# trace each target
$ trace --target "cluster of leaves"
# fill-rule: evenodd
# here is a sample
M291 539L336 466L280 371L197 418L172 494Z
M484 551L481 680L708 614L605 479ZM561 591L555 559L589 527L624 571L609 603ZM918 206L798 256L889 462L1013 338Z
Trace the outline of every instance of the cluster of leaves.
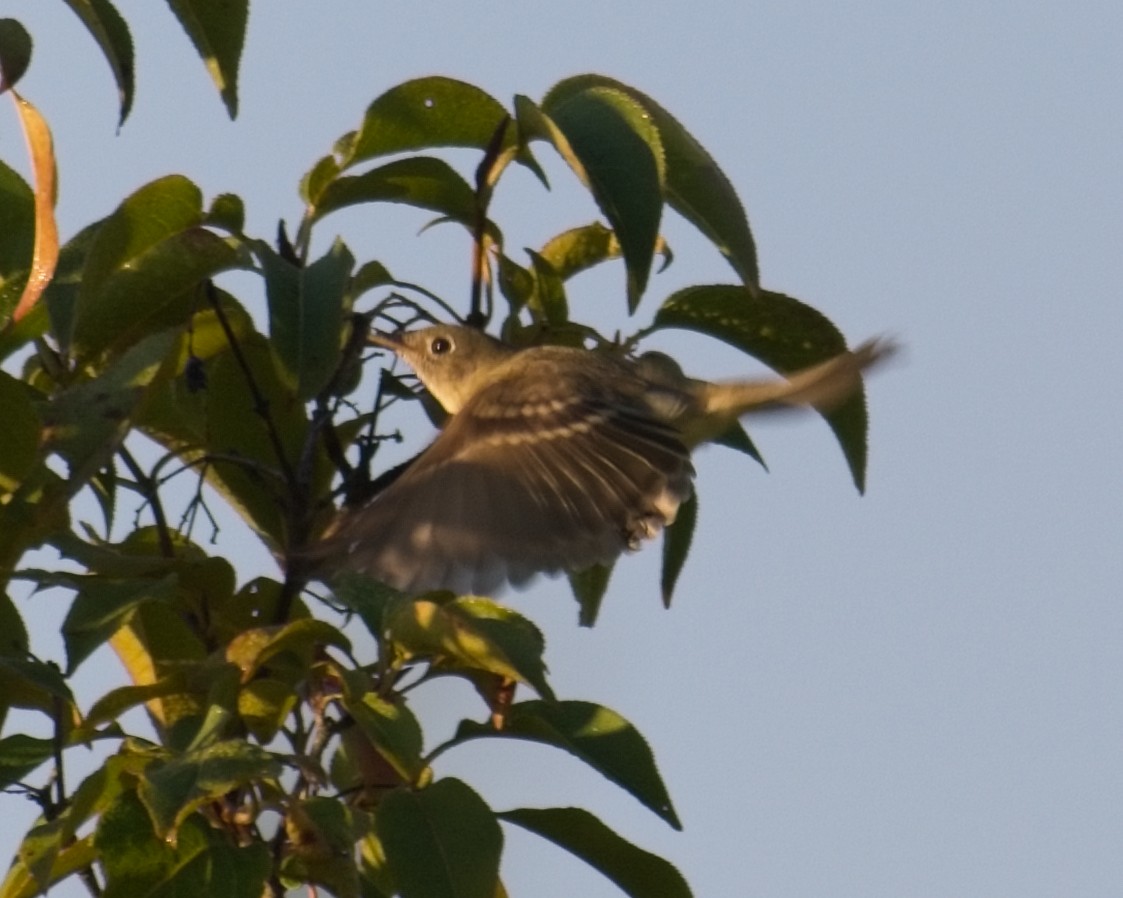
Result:
M440 754L479 738L531 740L569 751L676 828L679 823L646 743L629 723L607 707L556 698L547 681L543 637L531 621L487 597L439 594L408 598L362 578L340 579L329 598L310 591L302 554L333 515L340 496L369 495L383 409L416 394L386 371L371 402L357 398L365 334L373 318L407 322L449 306L419 286L396 280L381 261L358 262L343 241L310 259L314 227L346 206L404 202L468 230L476 247L466 322L494 322L512 342L613 343L570 316L569 280L594 265L622 260L627 312L636 312L657 256L671 257L659 233L668 206L711 239L737 279L678 291L617 349L627 351L652 330L681 327L714 336L783 371L820 361L843 349L842 336L821 314L793 298L763 290L747 219L729 182L703 147L652 98L608 78L589 75L563 80L537 102L519 95L509 109L476 87L440 76L402 83L371 102L358 129L341 137L300 181L305 212L291 242L282 234L275 246L244 232L243 203L230 193L209 202L186 176L169 175L141 187L61 246L54 222L54 160L47 123L13 88L31 59L31 39L16 21L0 24L0 91L11 92L30 147L32 184L0 160L0 362L0 402L7 419L0 457L0 586L20 581L74 595L63 625L65 664L38 658L16 604L0 590L0 724L14 708L43 714L53 730L49 739L16 732L0 738L0 787L33 798L43 809L0 888L2 898L34 895L73 875L95 894L277 895L299 883L319 884L339 896L494 896L506 894L498 877L503 821L538 833L595 866L633 897L689 895L680 874L577 808L493 810L463 781L433 774ZM605 220L575 226L516 261L488 207L503 173L514 163L547 180L533 153L544 145L560 155L594 199ZM247 4L171 2L233 113ZM282 565L284 579L262 576L239 586L229 559L207 551L191 535L209 495L221 496ZM483 698L484 723L464 720L450 740L427 751L407 693L439 675L465 678ZM127 25L109 2L67 0L100 44L120 88L122 122L132 103L132 47ZM81 710L69 685L88 656L106 643L118 654L130 679ZM864 465L865 410L859 397L830 416L859 487ZM689 546L695 506L689 505L666 538L664 588L668 599ZM108 747L104 766L72 788L65 776L67 752L96 742ZM214 283L232 269L253 272L263 281L264 315ZM586 622L594 618L609 572L595 569L572 578ZM452 146L480 153L473 181L431 152ZM358 658L342 626L356 617L370 634L375 658ZM62 560L48 569L19 567L26 551L47 544ZM181 519L172 520L168 484L193 484ZM100 522L74 519L75 499L96 499ZM121 716L144 707L152 731L126 730ZM161 448L154 462L141 461L137 434ZM119 506L129 502L142 510L129 528ZM756 454L740 429L725 441ZM519 683L540 697L515 701Z

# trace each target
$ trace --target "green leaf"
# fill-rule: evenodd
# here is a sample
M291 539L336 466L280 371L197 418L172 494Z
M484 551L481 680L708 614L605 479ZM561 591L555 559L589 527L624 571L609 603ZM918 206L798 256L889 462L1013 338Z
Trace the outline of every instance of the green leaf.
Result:
M404 594L378 581L364 575L343 571L333 576L331 583L332 594L343 607L358 614L372 636L380 641L383 637L388 616L411 601Z
M568 307L564 283L550 261L532 250L526 250L531 259L534 276L534 289L529 299L528 305L536 313L538 318L548 324L564 324L568 319Z
M249 4L248 0L167 0L170 6L189 36L219 91L231 119L236 118L238 109L237 82L239 65L244 43Z
M236 787L256 781L277 779L281 771L280 764L272 754L253 744L240 739L231 739L218 742L151 765L139 786L138 795L149 813L158 834L163 838L174 832L194 809L211 800L219 799Z
M475 193L468 184L448 163L434 157L416 156L391 162L360 175L335 178L326 184L315 199L312 221L318 221L331 212L357 204L372 202L387 202L400 203L438 212L450 219L472 228L476 213Z
M847 349L842 334L822 313L794 298L770 291L753 292L742 286L728 285L699 285L678 291L668 298L655 316L654 329L676 328L696 331L719 339L743 351L782 373L788 373L829 359ZM839 442L858 490L863 491L866 471L868 418L864 393L859 393L824 416Z
M456 735L458 741L484 737L519 739L542 743L567 751L631 794L676 830L681 826L655 764L654 758L646 741L629 722L612 710L592 703L576 701L555 702L529 701L513 704L506 717L502 731L488 725L466 720L459 724Z
M244 227L245 215L244 202L238 195L230 193L223 193L218 195L213 199L210 207L205 216L204 223L209 226L221 228L231 233L240 234Z
M283 862L282 875L287 882L312 883L325 886L340 898L359 898L360 892L354 847L356 842L355 825L351 810L338 799L318 796L289 804L285 827L291 849Z
M106 466L130 428L134 414L148 389L163 376L167 376L172 350L180 336L176 332L164 331L147 336L116 359L95 379L76 383L40 405L39 412L45 425L43 445L49 452L56 452L66 460L69 468L68 488L74 493Z
M517 825L555 843L602 873L631 898L691 898L692 894L685 880L675 867L662 858L639 848L621 837L592 814L579 807L534 809L526 808L497 813L499 819Z
M16 171L0 160L0 322L8 322L20 298L31 267L35 232L35 204L33 190Z
M592 223L565 231L550 239L540 250L542 258L547 260L563 281L606 261L620 257L621 251L619 243L614 232L599 222Z
M0 442L0 497L15 490L23 480L31 474L40 457L41 423L32 401L31 394L27 385L0 370L0 407L3 411L4 425L4 438Z
M120 110L118 128L122 125L129 114L133 101L135 88L134 49L127 24L109 0L64 0L79 17L97 43L110 67L117 86Z
M62 674L54 664L33 658L5 655L0 657L0 708L16 707L35 709L43 712L56 721L60 727L67 727L78 717L73 696Z
M714 438L713 442L747 455L756 461L767 471L767 465L758 449L741 423L736 420L725 433Z
M201 226L204 218L199 189L184 177L172 175L147 184L126 199L99 229L88 252L74 312L73 343L81 355L93 354L110 346L134 341L147 333L185 322L200 304L194 290L203 280L240 263L234 246Z
M107 641L121 626L132 612L145 602L168 601L174 596L179 578L173 573L157 580L115 580L98 577L75 577L73 582L80 589L63 623L62 632L67 654L68 671L72 672L95 650Z
M387 795L377 810L376 828L401 898L496 898L498 884L498 870L502 844L502 832L492 811L476 793L460 780L447 778L418 791L399 789Z
M679 506L674 523L664 529L661 588L664 607L669 608L672 600L674 589L685 563L692 541L697 520L698 504L697 493L693 492L689 498Z
M552 88L551 94L568 95L595 87L612 89L625 93L644 109L658 130L666 161L666 199L668 204L701 231L721 252L749 288L759 288L759 274L755 246L744 209L732 184L713 158L680 122L649 96L630 86L601 75L586 74L569 78Z
M579 605L579 625L585 627L594 627L613 569L613 565L596 564L584 570L568 573L568 579L573 593Z
M330 645L339 648L347 654L351 651L350 641L334 626L324 621L309 617L292 621L282 626L258 627L244 631L232 640L227 647L225 656L242 671L242 683L247 683L257 675L261 668L281 653L292 652L302 656L310 663L316 647Z
M446 77L434 76L408 81L393 88L376 99L368 108L359 131L350 140L342 167L348 167L371 158L405 151L443 147L466 147L486 150L506 116L506 111L498 101L475 86ZM504 146L513 145L515 139L513 133L504 140Z
M215 895L224 898L260 898L273 865L269 847L261 840L242 847L234 846L225 835L198 819L190 819L182 826L173 844L161 838L154 831L150 820L133 793L126 793L111 805L99 822L94 839L105 873L106 885L102 898L173 898L191 895Z
M59 852L51 866L45 882L35 879L24 863L17 859L12 865L0 886L0 895L4 898L33 898L44 893L47 887L61 881L79 871L90 868L97 860L97 854L93 846L93 836L86 836L70 844Z
M32 41L29 33L19 21L9 18L0 18L0 94L14 87L26 71L29 65L32 51Z
M187 689L187 679L182 671L177 671L151 684L122 686L111 690L97 700L89 710L82 724L82 734L90 734L101 724L115 720L130 709L156 698L164 698L182 693Z
M340 671L343 688L342 704L351 715L362 732L378 752L406 782L416 782L425 766L421 757L423 741L421 728L408 706L399 701L390 702L371 691L369 676L363 671Z
M61 354L70 355L75 312L83 281L83 273L89 253L105 220L88 225L61 247L54 276L44 292L43 301L37 305L36 310L45 305L49 316L50 326Z
M545 666L542 658L544 643L541 633L529 620L510 609L489 599L477 597L461 597L446 603L417 600L400 609L387 624L387 636L405 657L420 656L431 658L439 667L485 671L531 685L541 696L552 698L553 694L545 678Z
M353 256L341 241L336 240L327 254L306 268L297 268L260 241L254 247L264 270L269 311L271 345L274 350L282 380L300 399L307 400L317 395L329 382L339 363L343 317L343 299L354 262Z
M30 644L26 628L16 606L7 594L0 592L0 634L0 657L22 657L27 653Z
M660 137L643 108L620 90L593 88L572 94L549 93L543 100L541 110L564 136L564 142L552 135L554 145L588 187L619 240L628 274L627 289L629 312L634 311L647 284L657 241L663 202L664 160Z
M53 755L53 740L36 738L22 733L17 733L0 739L0 789L5 789L24 778Z

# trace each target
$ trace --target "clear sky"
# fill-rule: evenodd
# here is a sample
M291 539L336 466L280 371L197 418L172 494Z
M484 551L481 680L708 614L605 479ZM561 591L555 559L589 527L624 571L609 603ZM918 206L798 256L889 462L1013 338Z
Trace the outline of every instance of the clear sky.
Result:
M629 839L674 861L700 896L1099 896L1118 893L1123 877L1123 479L1118 470L1123 433L1123 11L1117 2L792 2L472 4L433 0L394 5L366 0L254 5L241 80L241 117L230 124L200 64L163 3L119 0L138 45L137 105L119 136L113 83L93 43L61 1L6 0L0 14L21 18L38 42L23 90L53 124L61 170L60 222L66 238L149 179L178 170L213 194L234 190L247 199L248 230L271 236L278 218L298 219L297 179L384 89L413 76L442 73L475 83L507 103L516 92L537 98L561 77L592 70L638 86L678 116L719 161L747 204L765 285L812 302L856 339L887 331L908 345L903 359L872 380L869 493L856 496L825 424L807 417L753 427L772 473L718 448L699 454L700 532L672 611L659 607L657 549L622 561L595 630L580 630L564 585L549 582L511 599L546 630L553 687L560 696L602 702L630 718L650 740L686 830L677 834L578 762L545 749L475 745L442 757L436 773L463 776L495 806L584 804ZM447 227L412 238L424 216L369 209L324 222L322 241L340 231L360 258L380 258L399 278L422 281L463 307L467 289L466 242ZM616 888L552 846L509 830L504 875L512 896L609 898ZM553 194L517 176L497 210L512 248L540 245L545 236L593 217L591 202L553 165ZM672 220L673 268L655 279L636 319L641 325L673 288L733 277L713 251ZM742 358L696 339L666 343L693 373L732 376L747 369ZM621 271L573 282L572 306L623 310ZM421 700L430 739L446 736L470 696L436 691ZM8 854L31 815L19 798L1 796L0 854ZM122 677L112 656L100 652L78 686L86 702ZM23 154L10 109L0 112L0 154L12 161ZM51 650L50 611L29 601L39 650Z

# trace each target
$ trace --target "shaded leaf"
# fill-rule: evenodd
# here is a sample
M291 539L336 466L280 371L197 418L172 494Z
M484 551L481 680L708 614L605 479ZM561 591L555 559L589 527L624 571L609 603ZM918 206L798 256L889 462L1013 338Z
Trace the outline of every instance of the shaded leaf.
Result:
M349 140L343 163L343 168L379 156L406 151L442 147L466 147L484 150L488 148L496 131L506 116L506 111L499 102L475 86L446 77L434 76L409 81L395 87L378 97L367 109L360 130ZM507 138L504 145L514 143L513 135Z
M0 322L7 322L19 301L30 271L34 245L35 229L35 197L31 188L16 171L0 160Z
M698 508L697 492L695 490L688 499L680 505L673 523L664 529L661 589L664 607L669 608L672 600L674 589L685 563L692 541L696 525Z
M358 898L360 893L357 868L354 856L355 835L351 809L336 799L321 796L290 803L284 826L291 847L289 856L283 861L282 874L286 880L323 885L340 898Z
M513 704L500 731L489 725L466 720L459 724L456 735L458 741L487 736L527 740L553 746L567 751L631 794L675 829L681 827L646 740L629 722L612 710L592 703L576 701L547 702L529 701Z
M25 384L0 370L0 407L3 411L4 421L4 436L0 443L0 495L14 491L24 479L31 474L40 457L41 423L32 400L30 391Z
M62 632L67 655L68 671L72 672L95 650L107 641L121 626L127 616L144 602L167 601L174 595L178 582L177 575L171 574L157 580L115 580L98 577L76 577L74 583L78 592L63 623Z
M219 91L231 119L236 118L238 107L237 81L248 16L249 0L167 0L195 47Z
M594 627L613 569L613 565L596 564L584 570L568 573L568 579L573 593L579 605L579 625L585 627Z
M17 733L0 739L0 789L4 789L21 780L52 756L53 752L53 740L36 738L26 734Z
M438 212L450 219L471 227L475 219L476 204L474 191L460 175L444 161L433 157L417 156L391 162L360 175L335 178L324 185L318 196L313 198L313 222L332 212L355 204L373 202L389 202L400 203Z
M568 95L549 93L543 100L541 110L564 136L564 143L551 134L556 148L586 184L619 240L628 274L627 289L629 311L634 311L647 284L657 240L663 201L663 153L659 135L642 107L620 91L598 87Z
M134 341L146 333L185 322L200 304L194 290L205 279L240 264L235 246L201 226L204 218L199 189L184 177L173 175L149 183L132 194L101 224L88 251L74 311L73 344L81 354L91 354L108 347Z
M256 781L277 779L281 771L280 764L272 754L253 744L239 739L218 741L204 748L188 752L163 762L156 762L148 768L146 778L141 781L138 794L151 817L158 834L163 837L174 831L194 809L210 800L220 798L238 786Z
M531 259L534 276L534 288L528 300L529 307L547 324L564 324L568 319L568 305L563 281L549 260L532 250L526 250Z
M303 400L311 399L325 387L338 366L341 352L341 331L343 319L343 299L354 262L353 256L341 241L336 240L327 254L306 268L297 268L260 241L254 247L264 270L269 311L271 345L274 350L283 382Z
M0 94L14 87L26 71L29 65L32 51L32 41L29 33L19 21L11 18L0 18Z
M658 130L666 161L665 188L667 203L702 232L727 259L746 285L753 289L759 287L759 274L755 246L744 209L732 184L706 149L668 112L649 96L630 86L601 75L585 74L567 79L552 88L551 94L568 95L595 87L606 88L623 92L642 106Z
M243 231L245 216L244 203L240 196L230 193L221 193L214 198L204 218L204 223L209 226L218 227L235 234L239 234Z
M403 898L495 898L498 880L498 870L503 838L494 814L478 795L459 779L445 778L422 790L398 789L387 795L377 811L376 828L397 888Z
M129 114L133 102L135 86L134 50L127 24L109 0L64 0L67 4L80 18L97 43L110 67L117 86L120 110L118 128L122 125Z
M499 819L517 825L553 842L599 871L631 898L691 898L692 894L685 880L676 868L663 858L641 849L624 839L589 812L579 808L525 808L497 813Z
M824 361L844 351L846 347L842 334L822 313L794 298L770 291L752 292L739 285L700 285L677 291L668 298L655 316L654 328L676 328L696 331L719 339L743 351L782 373L786 373ZM868 418L864 393L859 393L824 416L839 442L858 490L864 490L867 449Z

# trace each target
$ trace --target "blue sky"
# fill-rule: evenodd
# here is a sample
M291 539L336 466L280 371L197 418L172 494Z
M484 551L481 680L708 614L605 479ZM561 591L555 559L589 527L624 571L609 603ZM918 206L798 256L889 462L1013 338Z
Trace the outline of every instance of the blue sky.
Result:
M464 777L495 806L580 804L683 870L698 896L1090 896L1114 893L1123 877L1123 701L1123 480L1117 470L1123 435L1123 250L1123 12L1112 2L944 4L761 2L512 5L433 2L254 5L241 81L241 117L230 124L196 57L163 4L120 0L138 47L137 105L119 136L109 71L75 17L60 2L9 0L2 13L22 19L38 42L23 91L52 122L60 161L60 224L67 237L149 179L178 170L213 194L233 190L246 198L249 230L272 235L277 218L298 218L297 179L382 91L413 76L442 73L475 83L507 103L516 92L535 97L567 75L593 70L635 85L671 110L715 156L744 199L757 242L764 284L817 305L855 339L888 331L907 345L903 357L872 380L869 493L856 496L826 426L808 417L751 426L771 473L717 448L699 453L700 534L671 612L659 607L657 550L621 562L596 629L579 631L565 587L548 582L511 599L546 630L553 687L560 696L603 702L631 719L649 738L686 829L678 834L572 760L535 747L472 746L442 757L437 773ZM355 251L462 304L467 290L466 242L446 227L412 237L425 218L397 210L343 214L320 229L324 247L338 229ZM512 246L538 246L549 234L594 217L592 204L554 164L552 194L519 175L500 193L497 210ZM612 897L615 887L550 846L508 831L504 878L512 895ZM675 265L652 281L638 324L676 287L732 277L708 245L671 220ZM621 271L575 280L570 301L626 328ZM747 370L743 358L695 338L662 343L699 376L734 376ZM454 689L420 697L432 740L447 732L471 698ZM112 656L98 654L80 686L87 701L121 677ZM9 161L23 154L10 110L0 116L0 153ZM51 650L50 609L25 603L43 623L36 647ZM18 798L0 797L8 821L28 814Z

